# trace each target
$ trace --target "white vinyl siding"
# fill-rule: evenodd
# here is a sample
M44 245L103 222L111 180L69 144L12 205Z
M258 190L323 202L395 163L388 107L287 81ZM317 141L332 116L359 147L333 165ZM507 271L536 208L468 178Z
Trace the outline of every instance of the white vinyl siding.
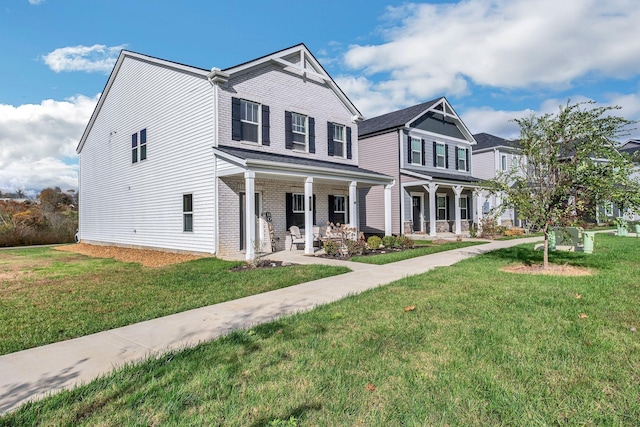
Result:
M206 79L164 67L155 66L128 56L120 68L112 85L104 94L105 100L80 154L80 210L79 219L80 237L84 241L211 253L215 250L214 217L215 189L213 172L215 168L211 144L214 139L213 121L211 117L211 87ZM142 129L153 130L153 154L145 162L131 163L131 136ZM195 233L183 233L182 195L188 193L199 194L193 201L193 219L197 226Z

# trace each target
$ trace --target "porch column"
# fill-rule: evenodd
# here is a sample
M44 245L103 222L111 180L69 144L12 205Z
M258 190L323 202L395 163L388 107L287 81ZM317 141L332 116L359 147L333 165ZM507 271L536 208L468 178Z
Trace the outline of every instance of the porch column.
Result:
M255 173L251 171L247 171L244 173L245 183L245 257L249 262L255 258L255 192Z
M495 202L494 206L495 212L495 216L497 223L498 227L502 225L502 207L501 209L502 202L501 198L499 195L495 195Z
M453 189L455 197L454 196L455 218L455 231L456 236L461 234L461 226L460 203L460 198L463 187L461 186L454 186Z
M392 195L391 191L394 184L390 185L385 185L384 192L384 234L388 236L392 235L392 210L391 212L392 205L391 203ZM403 229L401 234L404 234Z
M348 197L349 203L348 211L349 219L349 227L352 228L358 229L357 210L357 181L352 181L349 186L349 199Z
M432 182L427 186L423 186L429 193L429 222L430 226L429 235L435 238L436 234L436 192L438 188L438 185Z
M474 197L475 211L474 220L478 228L483 217L483 206L484 198L481 191L476 189L473 193Z
M313 246L313 177L307 177L305 180L304 195L305 193L305 254L313 254L314 251Z

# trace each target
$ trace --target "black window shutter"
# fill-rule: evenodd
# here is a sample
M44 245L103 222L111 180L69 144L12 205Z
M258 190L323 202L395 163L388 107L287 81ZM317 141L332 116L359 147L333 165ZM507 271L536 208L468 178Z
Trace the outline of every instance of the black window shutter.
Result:
M446 197L446 210L445 208L446 215L445 220L449 220L450 217L451 219L451 208L450 197L448 194Z
M336 224L335 223L335 213L334 208L335 200L335 196L329 194L328 199L328 214L329 222Z
M316 196L314 193L313 198L313 207L312 205L313 212L312 210L313 216L313 222L314 226L317 222L316 219Z
M327 122L327 133L328 137L327 142L327 152L329 156L334 156L333 132L333 123L329 122Z
M262 104L262 145L269 146L270 144L270 110L268 106Z
M292 121L292 115L290 111L285 111L285 145L286 149L291 149L293 148L293 144Z
M458 149L456 146L455 151L455 161L456 167L455 165L456 170L459 170L459 156Z
M407 163L412 163L412 150L411 137L407 135Z
M434 140L433 145L433 166L436 167L437 165L437 144Z
M448 170L449 166L449 155L448 144L445 144L445 166Z
M238 141L242 140L242 130L240 118L241 118L241 104L239 98L232 98L232 139Z
M285 202L286 208L286 228L288 231L292 224L292 213L293 215L292 208L292 193L286 193L286 204Z
M347 159L352 159L352 133L351 128L347 126L346 128L347 148L346 146L347 155Z
M312 117L308 117L308 122L309 130L308 134L309 138L309 151L310 153L314 153L316 152L315 147L315 119Z
M422 165L426 165L426 160L425 156L426 152L425 147L426 147L426 143L424 139L422 139L421 142L421 161Z
M468 149L466 149L466 171L470 171L470 150Z

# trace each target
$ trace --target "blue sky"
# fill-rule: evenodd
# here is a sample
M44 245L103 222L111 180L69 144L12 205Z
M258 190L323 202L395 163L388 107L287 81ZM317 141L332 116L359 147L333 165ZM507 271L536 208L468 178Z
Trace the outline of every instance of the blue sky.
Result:
M271 1L220 2L200 0L4 0L0 5L0 47L3 52L0 69L0 192L22 189L32 194L45 187L77 188L77 158L75 148L121 48L207 69L213 67L226 68L287 47L303 41L367 118L445 95L473 133L486 132L509 138L517 137L517 127L509 120L535 113L553 112L569 98L573 101L593 100L602 105L621 105L620 115L632 120L640 120L640 9L634 0L495 0L435 1L416 3L375 0L305 2ZM640 132L633 130L629 137L640 138Z

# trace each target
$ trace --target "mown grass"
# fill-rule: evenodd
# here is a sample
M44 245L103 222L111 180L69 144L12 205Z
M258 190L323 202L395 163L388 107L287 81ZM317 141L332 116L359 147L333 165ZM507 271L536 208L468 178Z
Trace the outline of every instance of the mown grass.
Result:
M0 425L211 425L240 426L294 425L303 426L424 426L437 425L462 426L510 425L525 426L558 425L637 425L640 415L640 336L629 329L639 326L640 277L640 240L597 235L594 254L552 252L551 261L592 268L596 275L579 277L521 276L500 271L501 267L517 262L540 262L542 254L525 245L494 252L390 284L318 309L238 332L212 342L126 368L86 385L22 407L0 420Z
M92 258L77 254L57 251L50 248L0 250L0 355L84 335L178 312L234 299L346 272L348 268L323 266L292 266L270 269L247 270L234 272L229 270L240 263L207 258L161 268L148 268L136 263L125 263L107 259Z
M457 242L457 241L440 244L433 244L428 241L424 241L421 246L411 249L395 252L389 252L384 254L380 254L363 256L355 256L350 259L351 261L371 264L380 265L396 262L421 256L475 245L488 243L489 242L475 241L465 241Z

